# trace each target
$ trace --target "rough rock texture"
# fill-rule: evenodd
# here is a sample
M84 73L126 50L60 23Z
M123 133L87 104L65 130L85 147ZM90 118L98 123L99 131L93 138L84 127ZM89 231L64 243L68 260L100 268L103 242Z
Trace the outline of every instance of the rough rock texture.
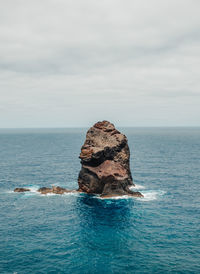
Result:
M143 197L140 192L134 192L129 189L129 186L133 185L131 173L129 164L130 154L126 136L115 129L114 125L107 121L99 122L89 129L87 133L85 142L81 149L80 157L82 166L78 180L79 187L78 191L94 194L101 194L101 196L106 197L120 195L131 195L139 197Z
M64 188L62 188L58 186L52 186L52 188L43 187L39 189L38 188L38 192L40 192L42 194L46 194L50 193L57 194L62 194L66 193L71 192L71 191Z
M14 192L25 192L30 191L30 189L24 188L16 188L15 187Z

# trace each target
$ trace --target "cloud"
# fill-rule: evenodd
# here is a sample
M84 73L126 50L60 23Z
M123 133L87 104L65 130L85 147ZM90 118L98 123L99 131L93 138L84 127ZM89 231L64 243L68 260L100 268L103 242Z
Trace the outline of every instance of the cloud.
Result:
M1 103L0 112L0 127L53 126L82 126L99 119L112 119L116 124L133 126L176 125L199 125L199 101L200 39L199 33L200 25L199 14L200 2L196 0L170 0L165 2L157 0L147 1L143 0L125 1L113 0L101 1L87 0L83 1L59 0L45 0L27 1L23 0L7 1L0 0L1 7L0 16L0 96Z

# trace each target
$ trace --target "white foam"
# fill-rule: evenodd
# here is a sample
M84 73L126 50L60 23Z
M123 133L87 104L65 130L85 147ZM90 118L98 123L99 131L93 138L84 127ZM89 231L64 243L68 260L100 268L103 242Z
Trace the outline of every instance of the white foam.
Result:
M41 197L42 195L42 197L49 196L54 196L58 194L53 193L49 193L43 194L39 193Z
M38 193L38 190L40 187L36 185L32 186L27 186L28 189L30 189L30 192L35 193L39 194ZM28 193L28 192L27 191L27 193Z
M145 186L139 185L140 184L135 184L135 186L130 186L129 189L133 190L133 191L137 189L137 190L141 189L145 189Z
M110 200L110 199L114 200L129 199L134 197L127 195L123 195L121 196L117 196L107 197L93 196L93 198L95 198L103 200Z
M140 200L147 201L151 201L156 200L158 199L166 193L165 191L160 190L156 191L154 190L149 190L151 191L142 192L142 193L144 197L144 198Z
M43 197L49 196L47 197L56 196L80 196L80 193L78 192L74 192L74 190L70 191L72 192L68 192L61 194L52 193L42 194L40 192L36 191L35 194L39 194L42 198Z
M79 192L75 192L73 191L61 194L51 193L42 194L36 190L37 191L34 191L31 193L39 195L42 197L46 197L49 196L47 197L58 196L79 196L80 194ZM27 194L31 192L28 192L24 193L27 195L29 195Z
M81 192L80 194L77 190L77 192L72 191L72 192L63 193L63 195L68 196L80 196Z
M5 193L14 193L14 190L5 190Z
M100 197L100 195L96 195L92 196L91 197L103 200L116 200L131 199L133 198L142 201L146 202L149 201L153 201L157 200L163 196L166 192L162 190L146 190L145 188L144 186L138 184L134 186L131 186L130 189L134 191L137 190L142 189L140 190L145 189L145 190L141 191L144 197L143 198L130 196L128 195L117 196L109 197ZM59 194L52 193L42 194L38 192L38 189L41 187L37 185L30 185L25 187L31 190L27 192L22 193L25 194L27 196L38 195L42 197L46 197L47 196L49 197L54 196ZM64 194L60 196L79 196L82 194L78 192L71 191L71 192L64 193ZM14 190L7 190L3 192L6 193L15 193Z
M137 197L126 195L119 196L107 197L101 197L98 195L92 197L95 198L103 200L116 200L131 199L135 199L146 202L149 201L157 200L167 192L161 190L155 191L157 190L150 190L148 191L144 191L140 193L142 193L144 197Z

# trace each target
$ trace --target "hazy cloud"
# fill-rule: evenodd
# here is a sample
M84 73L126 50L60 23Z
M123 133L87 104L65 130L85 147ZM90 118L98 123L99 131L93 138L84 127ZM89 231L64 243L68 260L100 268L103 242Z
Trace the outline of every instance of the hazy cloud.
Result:
M33 1L19 0L0 0L0 127L22 127L87 126L97 120L110 119L118 125L141 126L156 126L183 125L200 126L200 83L199 79L200 63L200 21L199 16L200 4L199 0L170 0L166 1L154 0L108 0L104 1L86 0L37 0Z

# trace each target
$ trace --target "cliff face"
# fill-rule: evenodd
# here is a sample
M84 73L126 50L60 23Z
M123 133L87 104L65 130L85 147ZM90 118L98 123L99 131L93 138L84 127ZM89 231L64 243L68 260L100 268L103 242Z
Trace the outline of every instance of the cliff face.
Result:
M101 194L101 196L130 195L142 197L142 194L138 192L132 192L129 188L129 186L133 185L131 173L129 164L130 154L126 136L115 129L114 125L107 121L99 122L89 129L87 133L85 142L81 149L80 157L82 166L78 179L79 191L94 194Z

